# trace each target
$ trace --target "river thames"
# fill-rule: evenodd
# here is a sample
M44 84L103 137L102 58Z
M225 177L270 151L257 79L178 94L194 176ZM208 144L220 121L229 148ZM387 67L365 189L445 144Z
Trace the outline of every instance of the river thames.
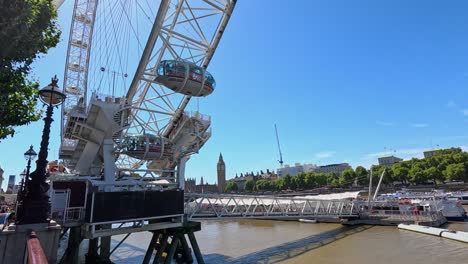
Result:
M351 264L382 263L431 263L456 264L465 263L468 259L468 244L443 238L408 231L400 230L396 227L386 226L370 226L348 227L337 224L312 224L293 221L243 220L215 221L202 221L202 231L195 233L206 263L326 263L332 264L347 263ZM131 234L127 240L113 255L112 260L116 263L141 263L144 254L151 237L148 232ZM468 231L468 222L446 224L446 228L464 231ZM115 236L112 244L118 243L120 236Z

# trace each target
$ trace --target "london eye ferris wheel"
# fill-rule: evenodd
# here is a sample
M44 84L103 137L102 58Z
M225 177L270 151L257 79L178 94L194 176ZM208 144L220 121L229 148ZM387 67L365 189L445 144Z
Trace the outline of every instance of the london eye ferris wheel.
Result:
M187 107L193 97L203 97L212 93L216 87L215 77L207 70L234 8L236 0L75 0L69 38L63 86L67 98L62 107L61 139L60 156L68 167L81 175L96 174L106 168L106 162L122 170L149 170L162 175L184 165L189 156L199 150L211 136L210 118L198 112L188 112Z

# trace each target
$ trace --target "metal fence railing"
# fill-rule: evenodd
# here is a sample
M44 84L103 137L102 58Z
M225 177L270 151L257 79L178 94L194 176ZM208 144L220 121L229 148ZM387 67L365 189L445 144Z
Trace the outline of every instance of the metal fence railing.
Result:
M437 211L411 211L389 210L378 210L372 209L368 214L369 216L390 217L400 220L405 221L436 221L442 219L443 217L442 213Z
M57 210L52 211L52 218L56 221L62 224L71 223L81 222L84 218L85 214L85 208L83 207L69 207L69 208Z

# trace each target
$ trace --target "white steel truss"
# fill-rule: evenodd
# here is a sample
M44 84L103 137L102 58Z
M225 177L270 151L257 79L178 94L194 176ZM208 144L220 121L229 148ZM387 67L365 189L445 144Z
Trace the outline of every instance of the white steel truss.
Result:
M128 115L130 126L122 135L136 133L152 133L167 139L172 132L182 120L185 109L190 100L191 96L181 96L155 82L157 67L161 60L185 60L196 64L206 69L217 47L234 8L236 0L162 0L155 21L136 72L128 91L127 98L132 107ZM133 163L123 167L136 167ZM125 160L125 155L121 155L120 159ZM174 162L181 157L173 157ZM148 111L149 108L158 111ZM170 167L174 166L172 161Z
M355 205L353 201L345 200L317 200L305 198L278 197L272 196L234 195L196 194L186 194L185 212L189 220L190 219L235 218L259 218L266 219L271 218L276 219L289 218L293 219L302 218L324 218L357 217L359 213L359 208Z

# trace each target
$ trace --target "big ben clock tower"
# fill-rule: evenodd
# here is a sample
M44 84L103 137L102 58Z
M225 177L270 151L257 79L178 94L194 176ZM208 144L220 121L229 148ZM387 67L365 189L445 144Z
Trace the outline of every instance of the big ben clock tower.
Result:
M226 186L226 179L225 164L223 160L222 154L220 152L219 159L217 165L217 175L218 187L218 191L219 193L223 193Z

